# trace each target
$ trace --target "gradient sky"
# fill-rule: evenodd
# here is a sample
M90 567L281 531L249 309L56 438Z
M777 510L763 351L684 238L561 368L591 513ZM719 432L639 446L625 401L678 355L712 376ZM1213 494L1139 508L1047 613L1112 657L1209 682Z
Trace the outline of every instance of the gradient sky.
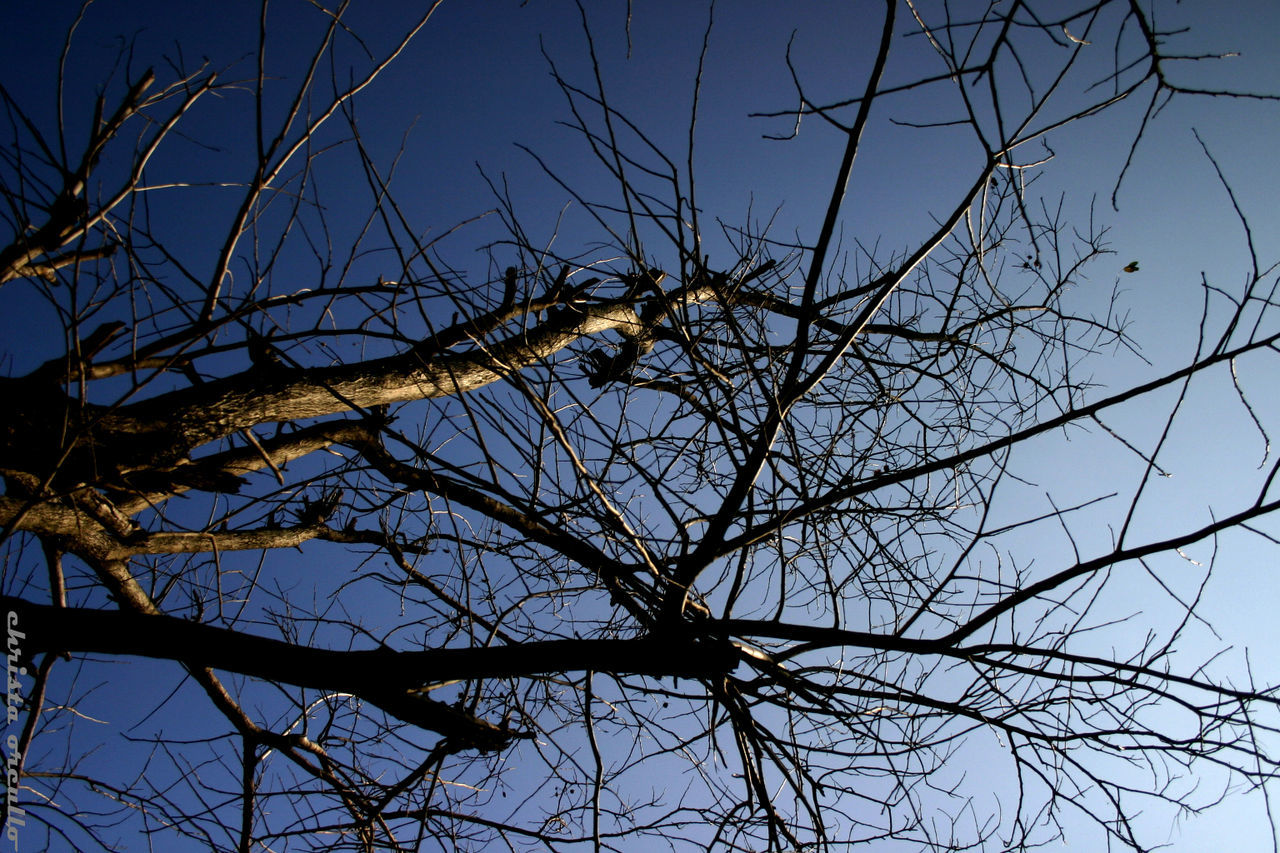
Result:
M1111 195L1144 105L1138 100L1053 141L1055 155L1034 189L1079 221L1093 213L1117 253L1096 263L1075 305L1101 312L1116 285L1146 362L1121 352L1091 362L1096 379L1111 389L1162 372L1194 351L1202 279L1237 287L1248 269L1243 237L1218 178L1192 133L1195 127L1223 170L1247 215L1264 265L1280 258L1280 169L1273 149L1280 136L1280 106L1252 101L1176 98L1149 128L1111 209ZM590 69L576 7L562 0L444 3L419 39L357 105L359 127L376 158L387 164L403 149L393 182L408 216L434 236L495 205L485 176L506 184L532 235L550 239L567 198L520 144L529 147L587 197L608 196L609 183L573 131L562 126L567 104L548 73L548 55L567 78L590 85ZM761 138L790 131L789 120L752 118L750 112L785 110L797 101L783 61L789 38L804 84L835 99L860 91L878 38L879 16L865 14L870 4L747 0L718 4L708 52L693 156L704 223L775 219L774 235L815 235L844 141L810 118L791 142ZM110 92L162 55L191 69L205 57L229 79L251 76L257 13L255 3L100 2L89 7L67 60L66 121L81 133L94 93L125 47L130 71L117 66ZM634 3L627 46L626 3L590 4L604 80L614 103L678 163L685 160L694 77L708 14L705 3ZM886 252L926 233L971 174L958 168L973 151L953 146L948 131L896 127L883 120L873 127L847 197L842 224L846 250L857 240ZM1234 509L1241 484L1223 471L1250 470L1263 459L1263 442L1248 433L1239 407L1207 390L1191 404L1204 416L1177 433L1168 455L1175 477L1159 484L1166 513L1138 520L1152 530L1199 524ZM1280 682L1275 556L1244 536L1225 537L1217 577L1206 593L1205 613L1228 647L1248 648L1258 681ZM1241 54L1218 65L1187 63L1187 80L1257 92L1280 92L1280 2L1256 1L1169 7L1195 27L1194 49ZM1020 456L1014 469L1034 484L1009 499L1009 517L1043 511L1046 490L1063 504L1130 487L1140 467L1114 444L1091 436L1059 436ZM75 5L9 3L0 12L0 78L40 126L52 127L60 46ZM218 183L244 162L249 99L229 95L192 113L182 139L158 156L154 173ZM18 375L62 351L51 307L9 284L0 313L0 371ZM1237 799L1172 831L1169 850L1266 850L1272 846L1257 796ZM316 30L297 25L304 2L272 4L272 71L293 75ZM178 246L185 230L195 251L205 230L223 222L240 196L212 187L194 194L170 229ZM352 26L373 45L386 45L418 11L417 3L385 3L357 8ZM454 262L491 275L480 247L500 233L496 221L480 222L444 242ZM349 196L364 210L368 191L359 175L326 174L320 189L339 231L359 226L339 214ZM1114 502L1080 516L1073 531L1084 548L1107 544ZM103 706L153 690L143 663L97 693ZM604 238L573 206L559 223L560 239L575 246ZM1118 413L1114 425L1154 439L1158 413L1146 408ZM1168 615L1158 603L1144 609L1151 582L1136 578L1131 599L1117 602L1117 614ZM1275 419L1278 383L1252 376L1252 401ZM1041 560L1059 561L1069 542L1008 543ZM901 116L946 112L946 103L903 103ZM711 241L712 262L728 254L725 244ZM1138 274L1121 272L1132 259L1141 262Z

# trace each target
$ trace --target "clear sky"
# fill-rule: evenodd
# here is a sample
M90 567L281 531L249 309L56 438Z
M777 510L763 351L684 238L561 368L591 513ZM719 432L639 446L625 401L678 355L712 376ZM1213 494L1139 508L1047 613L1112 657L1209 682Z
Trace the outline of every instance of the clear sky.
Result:
M563 0L445 2L410 48L357 103L355 120L376 163L395 164L394 187L407 218L431 239L496 206L491 184L506 185L534 243L555 239L583 248L607 239L526 149L588 198L609 195L609 178L587 154L547 63L586 87L593 85L578 9ZM1217 160L1250 223L1262 264L1280 261L1279 105L1248 100L1178 97L1151 122L1112 204L1111 197L1146 103L1140 98L1051 140L1053 159L1035 174L1034 194L1078 222L1094 216L1115 252L1094 264L1072 305L1104 313L1114 290L1143 358L1119 351L1082 366L1110 389L1162 373L1194 352L1203 280L1236 288L1249 269L1243 233L1194 129ZM762 138L790 133L793 120L750 115L793 108L797 102L784 59L789 41L799 76L816 99L839 99L860 92L878 39L879 15L870 4L744 0L715 6L692 155L704 231L774 217L774 237L814 239L844 141L811 115L790 142ZM73 133L82 134L97 91L115 92L152 62L164 80L168 66L225 68L223 79L250 79L257 26L257 4L99 1L88 7L67 55L64 115ZM907 127L900 123L947 119L951 101L930 95L883 102L850 185L840 224L850 266L866 270L858 245L886 256L928 233L968 181L973 148L951 129ZM674 161L687 161L693 86L708 16L705 2L588 3L603 80L613 103ZM1235 510L1266 449L1239 405L1208 387L1186 404L1199 415L1173 434L1164 458L1171 473L1134 528L1152 535ZM211 269L213 260L202 237L225 221L240 197L219 184L241 173L253 131L249 99L231 89L197 108L150 167L156 181L208 182L167 209L162 228L173 246ZM1135 457L1098 435L1049 436L1013 465L1028 485L1012 488L1001 510L1011 519L1046 512L1045 491L1062 505L1117 491L1116 500L1079 515L1071 532L1085 553L1109 544L1114 517L1142 470ZM1248 647L1257 680L1280 682L1275 555L1244 535L1224 537L1215 579L1204 594L1204 613L1221 637L1197 630L1206 648L1234 647L1228 666L1239 666ZM1158 5L1194 28L1186 44L1195 52L1241 54L1219 63L1185 62L1187 84L1280 94L1280 2ZM9 2L0 11L0 80L38 126L54 127L60 48L75 6ZM0 303L0 371L17 376L63 351L54 307L31 291L9 286ZM1172 851L1272 849L1261 801L1255 794L1179 823L1167 838ZM291 80L318 30L308 3L272 3L268 72ZM365 211L369 192L362 174L321 170L319 191L339 246L364 224L343 207ZM350 23L376 53L394 41L422 4L387 3L357 7ZM106 708L126 695L148 709L164 697L150 663L116 667L90 700ZM493 276L481 248L503 234L496 216L442 239L456 267ZM1137 577L1113 606L1140 637L1155 618L1171 617L1149 578ZM1164 414L1145 407L1116 413L1114 426L1154 443ZM1244 379L1264 421L1280 417L1275 376L1253 372ZM1010 541L1006 546L1032 560L1062 563L1072 543L1060 540ZM300 262L288 274L304 287L315 270ZM718 236L706 244L713 261L731 251ZM174 729L195 725L190 719L163 721ZM137 733L161 723L139 719ZM125 760L105 751L95 761ZM908 50L929 51L918 37Z

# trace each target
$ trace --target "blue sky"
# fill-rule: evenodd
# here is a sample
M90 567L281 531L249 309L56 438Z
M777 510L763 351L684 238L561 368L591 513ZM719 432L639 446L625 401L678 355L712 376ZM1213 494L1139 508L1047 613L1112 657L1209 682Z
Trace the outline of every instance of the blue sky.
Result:
M610 183L574 131L560 124L572 116L548 69L548 57L574 83L593 86L577 9L559 0L444 4L397 64L360 99L355 119L376 163L395 166L393 188L408 219L429 239L437 237L457 268L494 276L480 248L503 234L495 215L445 237L451 227L496 206L489 181L506 186L533 239L586 247L608 238L520 146L530 149L585 197L609 197ZM1143 358L1121 351L1086 363L1100 384L1114 388L1162 373L1194 352L1202 280L1236 288L1248 270L1242 231L1193 127L1217 160L1249 219L1263 265L1280 260L1280 170L1269 147L1280 135L1280 107L1254 101L1178 97L1149 126L1112 208L1110 199L1145 103L1137 100L1052 140L1054 159L1037 172L1034 193L1078 221L1094 216L1115 252L1095 263L1072 301L1077 310L1103 312L1115 289ZM761 1L718 4L708 47L692 155L704 230L774 218L772 237L814 239L844 141L810 115L788 142L761 138L791 131L789 119L751 117L752 112L786 111L797 103L783 59L789 40L801 79L816 98L840 99L861 90L878 36L879 19L857 4L807 2L783 5ZM887 121L953 118L954 101L943 93L884 101L850 184L840 223L850 269L867 268L857 246L877 247L880 260L923 236L968 182L972 146L956 130L907 128ZM257 6L249 4L103 2L89 6L68 58L66 117L79 133L95 92L125 44L132 52L128 70L117 66L109 92L161 55L192 69L205 57L230 80L251 76ZM613 102L680 166L686 163L692 89L709 9L703 3L634 4L628 37L625 3L592 4L589 13L605 85ZM1135 523L1135 535L1206 523L1211 512L1233 512L1264 451L1243 410L1216 386L1196 389L1162 459L1175 476L1156 482ZM204 189L155 190L167 238L207 268L213 263L201 236L226 219L239 197L226 186L251 152L249 97L230 90L202 103L154 161L154 181L206 181ZM1000 510L1012 519L1046 511L1046 490L1062 505L1117 490L1117 499L1080 514L1071 529L1085 552L1105 547L1114 533L1108 526L1142 472L1135 456L1096 434L1046 437L1021 451L1013 469L1029 483L1010 486ZM1205 648L1235 647L1225 666L1238 666L1247 647L1259 681L1278 682L1274 554L1248 535L1224 536L1216 577L1205 593L1204 613L1220 634L1190 632ZM1187 63L1187 81L1258 92L1280 92L1280 6L1266 0L1231 5L1160 6L1195 27L1194 50L1240 52L1221 64ZM0 15L0 77L38 124L51 127L59 46L72 9L8 5ZM0 370L19 375L62 351L51 307L31 292L9 286L0 316ZM1180 824L1168 838L1171 851L1270 849L1261 802L1252 795ZM306 3L271 5L269 70L288 84L316 31ZM320 171L318 190L339 248L364 222L344 210L367 208L369 188L359 174L333 168ZM1172 611L1148 576L1121 579L1113 610L1138 636ZM357 9L352 25L375 50L385 48L419 11L417 4L395 3ZM117 664L98 691L100 708L152 691L145 708L163 698L150 663ZM1117 411L1107 422L1150 446L1157 437L1163 399ZM1011 552L1052 565L1065 561L1071 543L1039 534L1005 543ZM1255 368L1241 378L1266 422L1277 423L1275 380ZM316 268L299 258L273 286L305 286ZM731 252L724 241L708 237L713 262ZM928 48L918 37L911 47L925 61ZM165 720L168 733L193 719ZM1220 305L1210 313L1210 325L1224 317ZM1201 648L1179 649L1194 660Z

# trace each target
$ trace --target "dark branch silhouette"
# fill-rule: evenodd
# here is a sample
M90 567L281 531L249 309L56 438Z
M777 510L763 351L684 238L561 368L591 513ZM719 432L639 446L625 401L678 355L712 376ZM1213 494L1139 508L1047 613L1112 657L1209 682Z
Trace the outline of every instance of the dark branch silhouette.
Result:
M1174 64L1200 54L1194 33L1169 32L1144 4L1028 2L942 9L892 0L862 14L873 38L846 93L811 75L802 32L776 61L795 84L795 108L761 113L767 135L824 134L840 153L807 231L783 237L753 217L703 209L693 167L704 71L715 59L715 6L697 60L687 151L664 148L606 86L620 35L579 4L579 56L545 55L581 152L572 172L528 148L574 216L546 223L523 217L505 180L492 179L494 217L421 223L395 169L414 149L383 159L356 108L433 21L434 5L379 47L345 6L291 11L315 38L294 77L274 75L277 18L264 11L246 66L190 68L177 59L103 82L88 101L62 76L52 127L25 90L0 87L11 144L1 160L7 245L0 248L0 299L42 298L59 324L30 333L66 345L0 377L0 500L11 681L8 817L24 810L23 845L115 850L137 832L158 848L184 840L215 849L649 849L1035 849L1087 822L1102 844L1146 851L1163 837L1146 822L1212 805L1196 782L1274 788L1280 693L1225 657L1195 658L1204 591L1238 535L1277 544L1273 410L1247 394L1277 369L1276 276L1221 168L1217 171L1247 244L1247 280L1233 291L1205 282L1200 336L1187 357L1127 386L1098 390L1090 366L1137 349L1115 297L1080 301L1090 273L1112 278L1104 228L1037 196L1034 176L1055 168L1051 145L1128 101L1148 104L1120 155L1123 179L1168 100L1221 95L1269 108L1270 94L1204 85ZM846 195L882 127L917 134L962 160L949 185L923 186L930 224L893 251L852 230L850 211L873 202ZM1148 526L1175 431L1224 418L1191 402L1191 386L1220 388L1241 404L1229 440L1258 439L1266 456L1206 518L1169 512ZM1074 504L1027 504L1018 488L1050 439L1091 434L1138 460ZM165 681L162 704L137 725L92 723L93 683L112 683L124 662ZM214 100L238 111L224 138L201 121ZM1132 577L1148 577L1160 600L1133 604Z

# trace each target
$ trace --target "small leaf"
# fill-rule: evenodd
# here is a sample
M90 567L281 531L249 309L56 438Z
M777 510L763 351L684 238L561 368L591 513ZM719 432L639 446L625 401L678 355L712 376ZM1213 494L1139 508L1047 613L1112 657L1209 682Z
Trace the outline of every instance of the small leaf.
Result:
M1091 42L1077 37L1073 35L1068 30L1064 23L1062 26L1062 31L1064 34L1070 41L1080 45L1090 45Z

